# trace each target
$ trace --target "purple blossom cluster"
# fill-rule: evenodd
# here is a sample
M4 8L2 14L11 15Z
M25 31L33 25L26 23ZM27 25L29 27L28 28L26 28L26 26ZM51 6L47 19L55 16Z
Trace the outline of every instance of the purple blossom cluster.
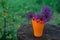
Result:
M51 8L49 6L46 6L42 7L41 11L42 9L42 14L36 14L35 12L31 11L26 14L26 18L29 20L33 18L37 20L37 19L44 20L44 22L48 22L51 18L52 14Z
M44 20L43 15L39 14L37 14L32 18L36 20L42 20L40 21Z
M28 20L32 19L35 15L35 12L33 11L29 11L26 15L26 19Z
M42 8L42 13L44 17L44 21L46 22L50 20L52 15L52 12L50 7L49 6L45 6L43 7Z

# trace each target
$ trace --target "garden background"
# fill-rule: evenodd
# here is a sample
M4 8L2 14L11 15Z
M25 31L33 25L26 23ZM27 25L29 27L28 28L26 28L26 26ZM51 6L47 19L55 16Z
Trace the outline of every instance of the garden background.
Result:
M57 25L59 26L60 24L60 0L0 0L0 40L17 40L17 37L16 32L19 27L23 24L28 23L28 22L25 17L26 13L32 10L33 11L34 11L39 14L40 12L41 14L41 9L42 7L47 5L51 7L52 9L52 16L53 14L52 19L47 23Z

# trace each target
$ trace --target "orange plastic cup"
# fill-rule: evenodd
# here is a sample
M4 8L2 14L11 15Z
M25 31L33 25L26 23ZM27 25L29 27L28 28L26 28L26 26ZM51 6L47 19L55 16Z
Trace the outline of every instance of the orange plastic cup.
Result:
M43 35L44 25L44 21L38 20L39 21L35 20L32 19L32 25L34 33L34 36L37 37L42 37Z

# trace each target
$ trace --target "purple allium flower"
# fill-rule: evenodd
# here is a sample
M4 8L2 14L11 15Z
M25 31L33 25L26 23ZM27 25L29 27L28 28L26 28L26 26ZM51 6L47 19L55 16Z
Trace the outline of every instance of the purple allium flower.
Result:
M49 21L52 15L52 12L50 7L49 6L45 6L42 8L42 12L44 17L45 22Z
M33 11L31 11L27 13L26 16L27 20L31 20L35 14L35 12Z
M42 20L40 21L44 20L43 16L41 14L37 14L32 18L35 20Z
M36 14L35 14L33 18L33 19L38 20L36 19L40 19L40 15Z

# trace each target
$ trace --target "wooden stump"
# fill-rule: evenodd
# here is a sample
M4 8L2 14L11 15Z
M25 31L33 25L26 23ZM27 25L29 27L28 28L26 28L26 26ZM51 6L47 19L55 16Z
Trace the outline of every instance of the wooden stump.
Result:
M43 36L39 38L34 37L33 32L33 30L31 24L25 24L21 26L17 31L17 39L20 40L60 40L60 27L58 27L55 25L48 25L50 24L45 25Z

